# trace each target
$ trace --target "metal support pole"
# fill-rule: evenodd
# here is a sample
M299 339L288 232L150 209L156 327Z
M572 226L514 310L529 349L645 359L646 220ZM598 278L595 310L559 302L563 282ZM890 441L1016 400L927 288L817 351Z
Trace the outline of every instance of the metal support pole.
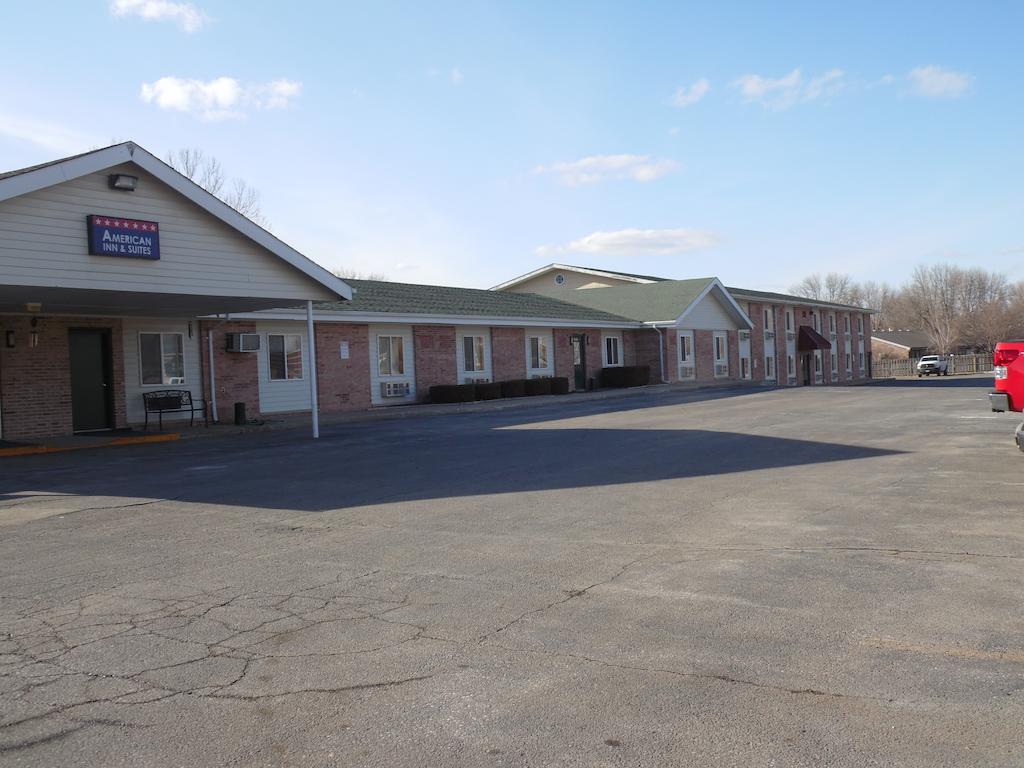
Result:
M212 418L214 423L219 423L216 398L215 369L215 361L213 347L213 336L212 329L208 329L208 348L209 370L210 400L210 408L212 411Z
M319 438L318 400L317 391L317 370L313 314L313 303L310 299L307 303L307 324L309 355L311 412L312 418L312 430L314 439Z

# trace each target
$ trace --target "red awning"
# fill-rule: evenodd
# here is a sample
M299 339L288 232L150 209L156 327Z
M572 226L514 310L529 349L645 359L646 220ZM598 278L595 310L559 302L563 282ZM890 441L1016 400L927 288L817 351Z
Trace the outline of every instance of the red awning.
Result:
M809 326L800 326L797 344L797 350L801 352L808 352L818 350L831 350L831 344L826 338Z

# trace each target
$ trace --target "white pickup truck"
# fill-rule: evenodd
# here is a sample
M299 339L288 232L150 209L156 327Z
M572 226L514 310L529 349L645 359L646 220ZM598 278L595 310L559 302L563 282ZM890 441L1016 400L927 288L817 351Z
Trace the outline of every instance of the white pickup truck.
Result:
M917 365L917 376L920 377L924 375L948 375L949 370L949 361L937 355L926 355L921 358Z

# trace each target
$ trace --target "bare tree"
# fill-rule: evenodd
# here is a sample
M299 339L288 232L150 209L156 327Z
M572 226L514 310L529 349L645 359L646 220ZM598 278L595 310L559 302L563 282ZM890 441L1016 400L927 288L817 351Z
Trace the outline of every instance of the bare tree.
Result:
M929 336L936 351L943 354L951 352L962 336L963 319L961 315L958 299L961 292L962 271L950 265L934 265L930 267L918 266L904 291L908 304L919 321L921 330Z
M848 275L835 272L831 272L824 275L817 273L807 276L791 289L794 294L815 300L854 305L861 304L860 288Z
M332 269L334 275L342 279L380 281L387 281L388 277L385 273L377 272L363 272L354 268L347 267Z
M260 192L240 178L232 180L230 189L225 192L227 177L219 161L198 148L185 148L167 154L166 161L170 166L260 226L269 229L271 225L261 211Z

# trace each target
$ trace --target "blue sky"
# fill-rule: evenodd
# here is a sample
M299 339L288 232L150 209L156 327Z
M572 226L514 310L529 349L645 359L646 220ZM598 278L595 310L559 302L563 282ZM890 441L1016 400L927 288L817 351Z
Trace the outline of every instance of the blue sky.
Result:
M400 3L356 4L150 0L79 0L62 4L19 3L5 10L5 47L0 59L0 170L18 167L130 138L160 156L180 147L200 147L259 189L274 233L325 266L383 272L392 280L485 287L553 261L677 277L717 275L729 284L783 291L809 272L837 270L863 278L900 283L917 264L946 261L1004 271L1013 279L1024 279L1024 155L1022 148L1024 61L1018 44L1024 9L1019 3Z

